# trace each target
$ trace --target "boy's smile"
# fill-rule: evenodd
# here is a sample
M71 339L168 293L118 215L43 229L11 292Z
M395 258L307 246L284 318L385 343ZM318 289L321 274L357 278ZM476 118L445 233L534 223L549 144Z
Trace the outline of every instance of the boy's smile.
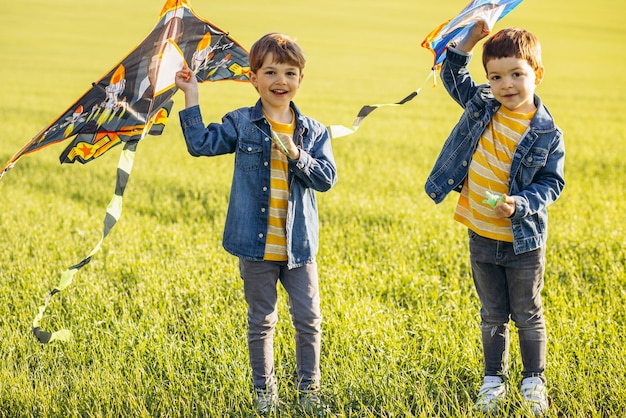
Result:
M265 58L261 67L255 72L251 73L251 82L259 93L265 110L271 118L280 122L280 116L288 116L291 121L291 113L289 109L289 104L295 96L303 77L303 75L299 67L288 63L278 63L274 62L272 54L268 54Z
M536 86L541 83L543 76L543 67L541 67L535 72L526 60L513 57L490 59L486 64L487 76L490 85L495 98L510 111L521 113L529 113L535 109L534 100L534 94Z

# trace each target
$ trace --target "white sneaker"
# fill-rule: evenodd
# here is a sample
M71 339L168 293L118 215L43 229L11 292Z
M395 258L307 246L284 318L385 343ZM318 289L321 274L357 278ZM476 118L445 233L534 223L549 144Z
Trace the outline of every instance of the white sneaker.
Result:
M276 412L278 405L279 401L277 389L275 386L267 390L260 388L255 388L256 395L256 399L254 405L255 410L260 414L267 414Z
M308 388L299 390L298 397L300 405L307 415L321 417L330 416L330 409L325 405L320 396L319 386L315 384Z
M474 409L482 412L488 413L497 411L501 402L503 401L506 395L506 387L502 378L497 376L485 376L483 383L479 391L475 405L474 404Z
M547 393L547 390L542 379L538 377L529 377L523 379L521 385L521 391L524 401L527 406L536 416L540 416L547 412L549 405Z

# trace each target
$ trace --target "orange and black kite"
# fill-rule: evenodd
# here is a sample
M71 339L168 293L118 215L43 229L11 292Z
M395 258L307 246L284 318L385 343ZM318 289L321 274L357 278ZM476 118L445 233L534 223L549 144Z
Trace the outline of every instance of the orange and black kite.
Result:
M71 335L69 331L63 330L51 333L40 329L39 324L51 298L70 284L76 272L89 262L121 215L123 194L133 165L137 143L147 135L158 135L162 133L172 107L172 97L177 90L174 80L176 72L186 65L193 70L199 82L226 80L249 81L248 51L227 33L210 22L197 16L186 0L167 0L161 12L159 21L146 38L61 115L33 138L0 169L0 179L23 156L64 140L73 139L60 156L61 163L90 162L117 145L124 144L117 170L117 178L114 196L106 210L102 238L88 256L61 274L60 282L47 296L33 322L32 331L41 343L57 340L68 340Z

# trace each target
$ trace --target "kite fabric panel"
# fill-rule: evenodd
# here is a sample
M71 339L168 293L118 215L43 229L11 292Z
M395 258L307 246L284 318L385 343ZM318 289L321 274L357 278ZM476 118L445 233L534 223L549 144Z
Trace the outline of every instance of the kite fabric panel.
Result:
M41 131L11 158L0 170L0 178L24 155L75 136L74 141L61 153L61 163L86 162L91 161L121 142L141 139L147 134L157 135L162 132L171 108L171 98L177 90L174 81L176 71L187 65L194 71L199 82L225 80L236 80L247 81L249 77L248 53L238 42L212 23L197 16L186 0L168 0L162 9L158 23L142 42L98 81L93 83L90 89L52 123Z
M177 90L175 83L175 73L186 66L193 70L199 82L224 80L249 81L250 70L247 50L228 34L210 22L196 15L186 0L167 0L161 12L159 21L145 39L62 114L33 138L0 169L0 179L22 156L73 137L73 140L60 155L60 163L86 163L100 156L117 145L124 144L117 168L115 193L106 210L102 237L88 256L62 273L58 285L48 293L32 324L32 332L42 344L57 340L67 341L73 337L69 330L50 332L41 329L40 325L51 298L71 284L77 271L89 263L121 216L122 210L122 198L131 174L138 142L148 135L160 135L164 129L173 104L172 97Z
M366 117L377 108L385 106L400 106L412 100L418 95L426 81L432 77L435 81L436 71L440 66L445 56L447 46L452 42L457 42L465 36L473 24L481 20L487 21L490 27L505 16L514 8L522 2L522 0L473 0L455 17L443 23L430 32L422 42L421 46L430 50L434 55L434 64L429 74L420 87L398 102L383 104L366 105L361 108L351 127L340 125L330 125L327 129L331 138L337 138L349 135L356 132Z

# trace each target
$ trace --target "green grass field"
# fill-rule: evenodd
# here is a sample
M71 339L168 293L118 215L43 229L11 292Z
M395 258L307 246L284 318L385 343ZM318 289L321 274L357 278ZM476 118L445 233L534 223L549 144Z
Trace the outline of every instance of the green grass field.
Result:
M0 417L181 417L254 416L246 341L246 307L235 259L220 247L232 171L232 156L198 159L188 156L177 117L184 98L178 92L173 115L163 135L141 141L125 198L122 218L92 262L77 274L74 284L53 299L42 325L45 329L71 328L75 340L40 346L29 329L46 293L56 285L61 272L87 255L100 238L105 208L112 195L120 146L87 166L58 165L63 143L24 157L0 182ZM318 256L324 319L322 370L325 400L338 417L469 417L483 375L477 300L470 275L465 230L452 220L455 197L435 206L423 191L423 185L441 145L461 113L442 87L426 85L419 97L402 107L376 109L357 133L333 142L340 182L328 193L318 194L321 220L321 249ZM624 5L620 1L526 0L495 27L522 26L534 32L542 42L546 75L538 92L566 134L566 187L561 199L550 208L550 229L544 301L549 333L547 373L552 417L620 417L626 408L626 338L624 306L626 299L626 114ZM296 38L308 56L304 82L296 101L303 112L328 124L350 125L362 104L395 102L423 83L433 58L419 43L429 31L461 10L467 2L409 0L225 2L192 1L195 11L228 31L246 47L268 31L282 31ZM0 164L4 162L65 109L152 30L164 2L143 0L21 0L4 4L0 18ZM285 418L300 414L292 389L295 370L293 336L285 292L281 292L276 361ZM219 120L226 111L254 103L257 93L246 83L222 82L200 86L204 120ZM511 347L512 398L506 406L508 416L523 416L516 388L522 369L515 335ZM478 58L471 64L476 78L483 77Z

